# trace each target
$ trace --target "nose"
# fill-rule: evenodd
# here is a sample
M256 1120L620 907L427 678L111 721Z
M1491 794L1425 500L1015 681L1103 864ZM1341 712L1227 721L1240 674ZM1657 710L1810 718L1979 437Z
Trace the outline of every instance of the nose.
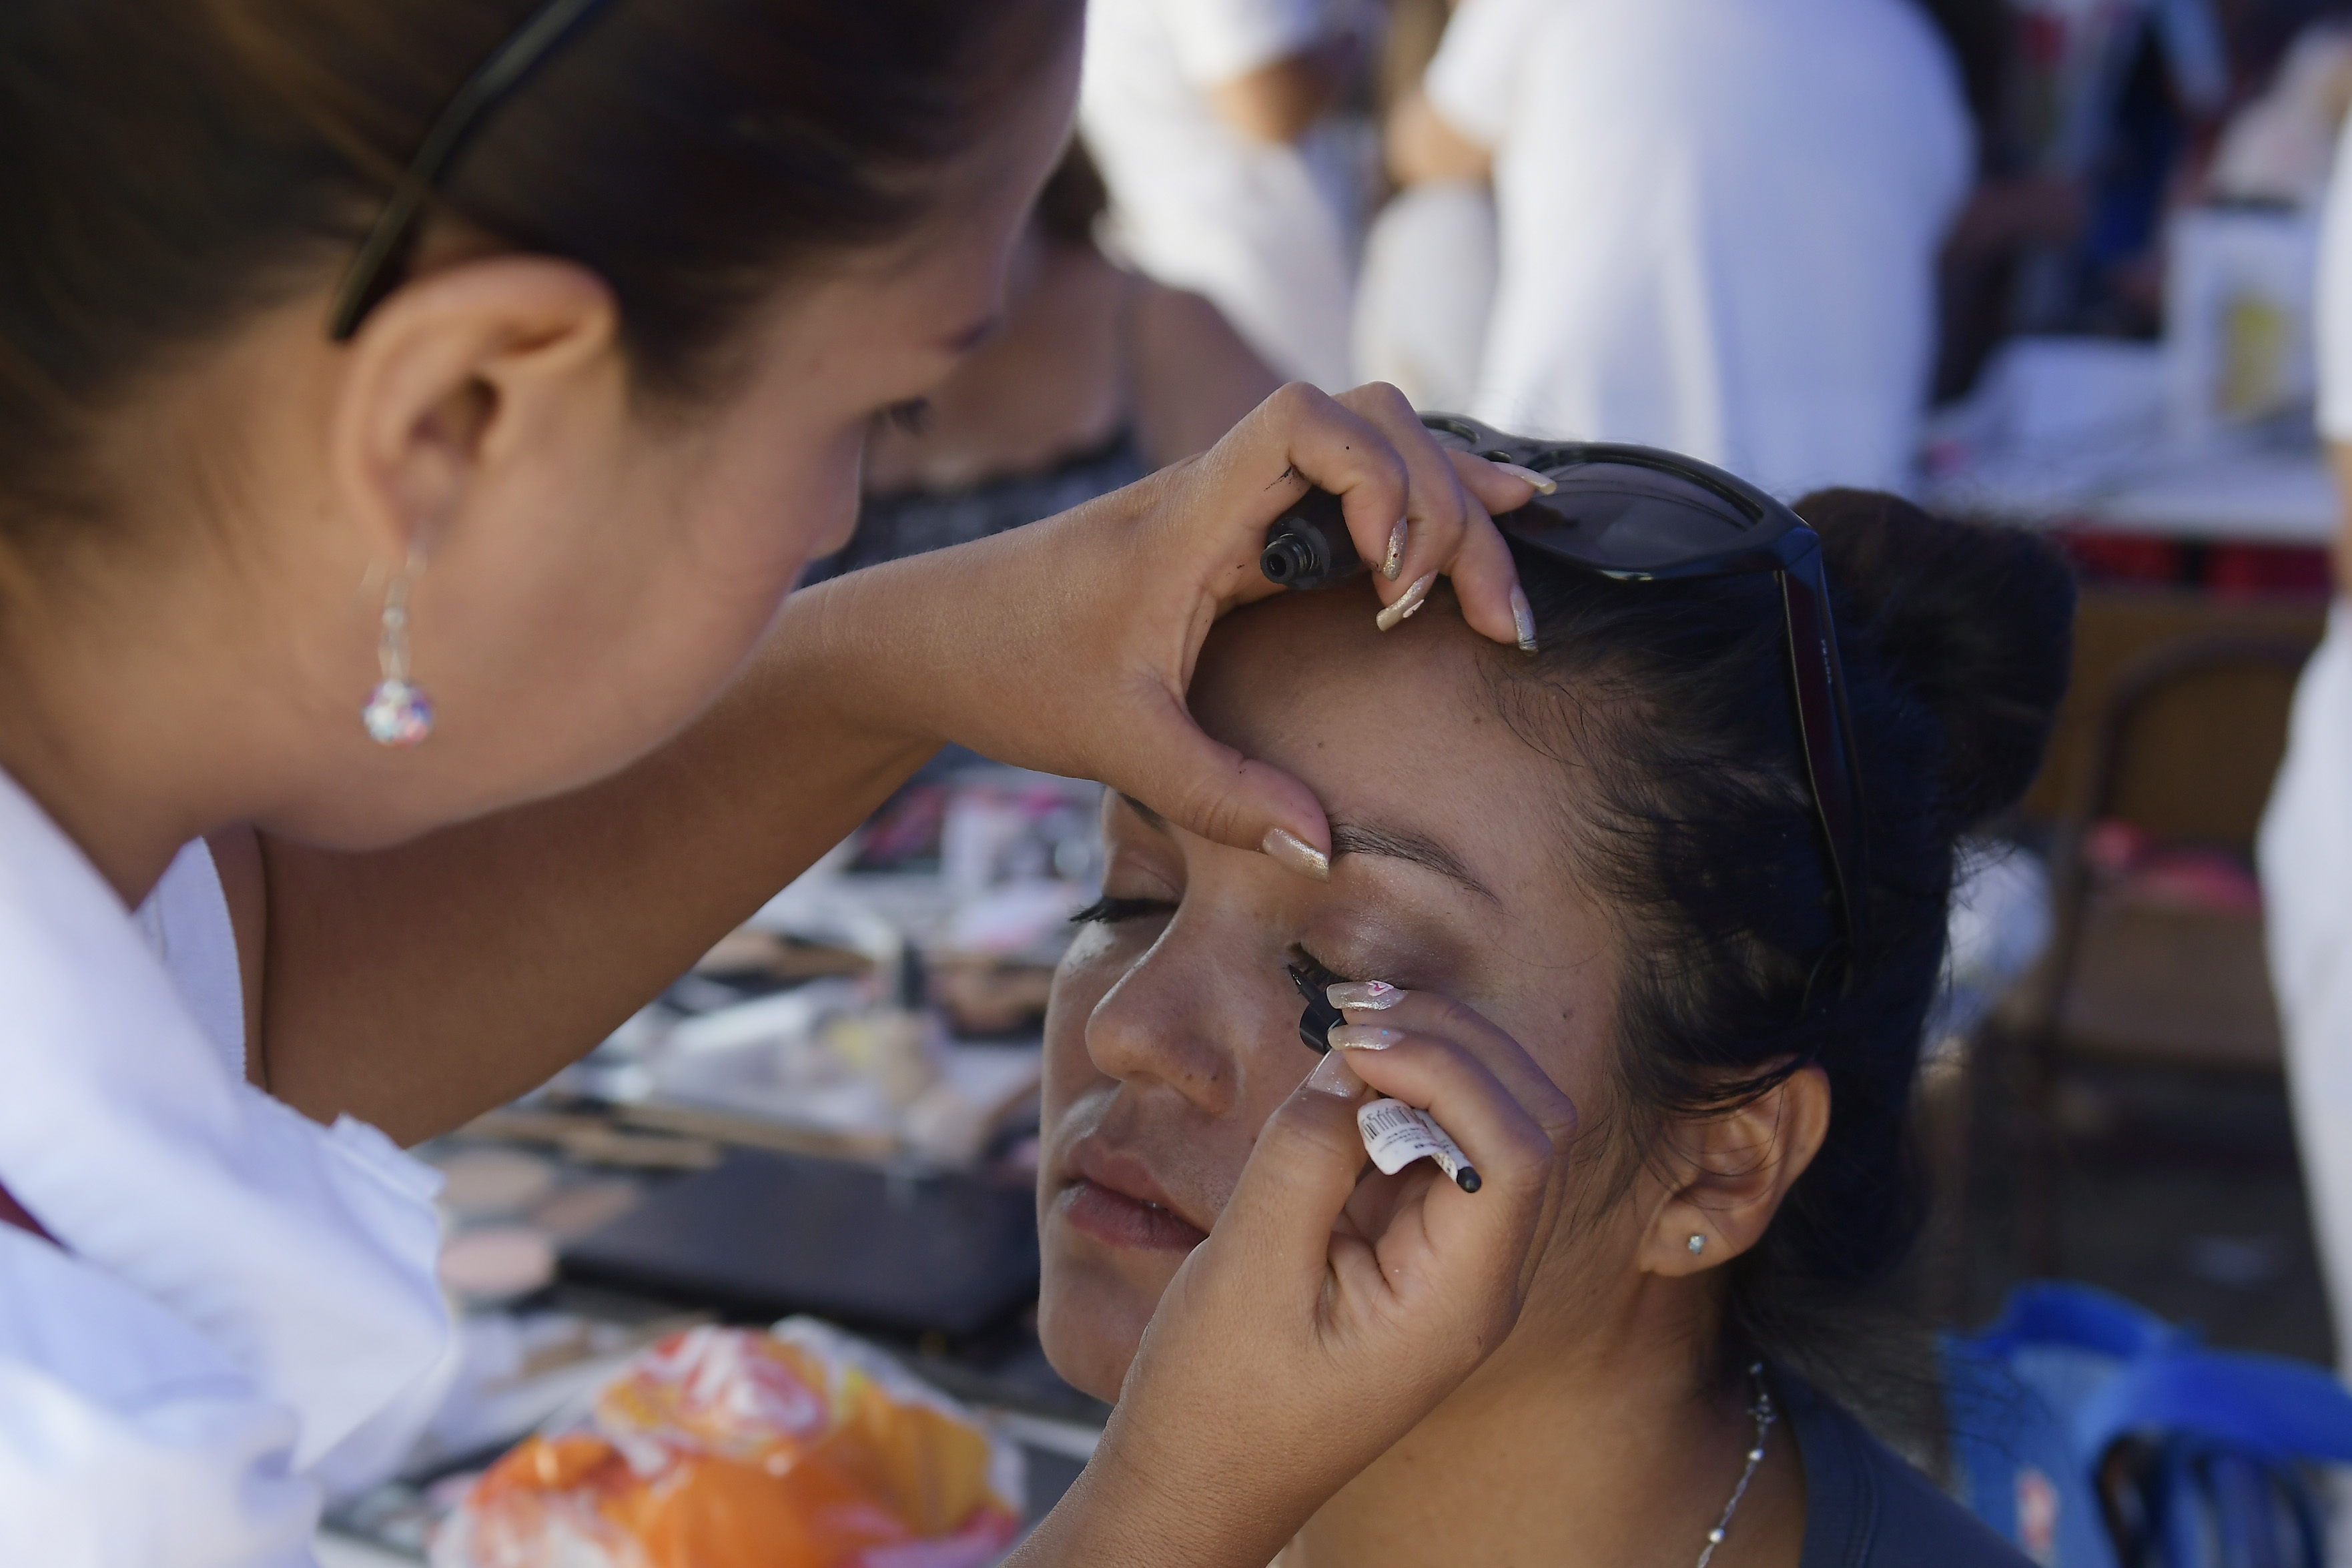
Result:
M1099 1000L1087 1023L1086 1046L1098 1070L1124 1083L1156 1083L1167 1087L1209 1115L1224 1115L1243 1100L1255 1045L1297 1036L1276 1014L1279 1005L1264 975L1235 971L1265 966L1217 963L1213 942L1185 940L1187 933L1173 928ZM1312 1063L1294 1063L1302 1075Z

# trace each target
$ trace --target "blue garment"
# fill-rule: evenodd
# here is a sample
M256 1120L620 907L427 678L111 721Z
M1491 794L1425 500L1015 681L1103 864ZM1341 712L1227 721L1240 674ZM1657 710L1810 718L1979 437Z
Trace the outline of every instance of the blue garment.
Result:
M1915 1468L1866 1431L1849 1413L1786 1372L1775 1372L1772 1382L1803 1463L1806 1494L1806 1531L1799 1568L2031 1568L2030 1561Z

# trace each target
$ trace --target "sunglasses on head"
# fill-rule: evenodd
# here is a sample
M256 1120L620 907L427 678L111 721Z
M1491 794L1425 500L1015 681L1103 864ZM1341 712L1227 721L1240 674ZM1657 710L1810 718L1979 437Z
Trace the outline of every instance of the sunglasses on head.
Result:
M1807 986L1807 1005L1831 960L1837 960L1847 985L1865 928L1867 870L1859 771L1818 534L1786 505L1759 489L1707 464L1664 450L1626 444L1542 441L1506 435L1457 415L1428 414L1422 420L1443 447L1529 468L1554 481L1557 490L1495 521L1507 537L1567 565L1625 582L1659 582L1770 573L1779 589L1790 689L1811 798L1839 910L1840 942L1818 962ZM1260 566L1268 580L1297 588L1318 587L1360 568L1335 498L1316 490L1270 528Z

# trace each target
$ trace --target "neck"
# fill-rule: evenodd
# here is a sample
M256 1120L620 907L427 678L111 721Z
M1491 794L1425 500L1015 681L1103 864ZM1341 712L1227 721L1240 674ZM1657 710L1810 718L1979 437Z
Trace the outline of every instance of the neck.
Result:
M127 907L144 900L183 844L216 827L252 816L266 804L252 797L252 782L271 776L283 707L247 671L233 632L196 626L193 600L155 594L142 615L116 615L68 588L0 611L8 634L0 649L0 766L79 847Z
M1655 1325L1677 1320L1651 1289L1601 1331L1527 1321L1473 1379L1318 1512L1283 1557L1283 1568L1386 1568L1461 1563L1544 1563L1568 1568L1686 1567L1696 1563L1739 1479L1755 1436L1746 1376L1720 1374L1686 1333L1661 1332ZM1784 1422L1777 1426L1714 1568L1796 1564L1803 1536L1802 1474Z

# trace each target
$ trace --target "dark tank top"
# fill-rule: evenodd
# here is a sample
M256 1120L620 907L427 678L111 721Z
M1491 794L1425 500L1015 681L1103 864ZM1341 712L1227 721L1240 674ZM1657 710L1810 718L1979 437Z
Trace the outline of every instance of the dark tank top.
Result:
M1805 1474L1807 1521L1800 1568L2033 1568L2031 1560L1978 1519L1923 1473L1866 1431L1852 1415L1787 1372L1776 1371L1771 1381L1789 1418Z
M913 490L865 498L855 536L845 549L811 565L803 581L813 584L858 568L980 539L1049 517L1139 479L1147 470L1132 427L1128 426L1094 448L1066 458L1045 469L1003 477L952 492Z

